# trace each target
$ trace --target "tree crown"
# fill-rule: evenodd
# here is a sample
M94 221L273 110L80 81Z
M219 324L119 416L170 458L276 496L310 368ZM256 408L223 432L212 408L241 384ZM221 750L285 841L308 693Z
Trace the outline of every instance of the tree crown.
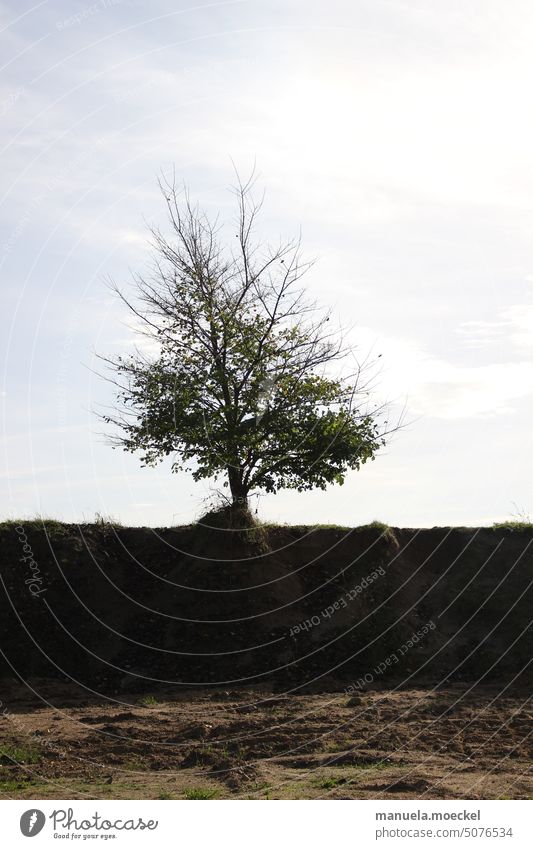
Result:
M358 364L342 335L329 322L330 316L308 300L299 281L311 265L302 259L299 239L264 247L255 242L255 225L262 203L253 201L253 180L236 185L237 229L235 246L224 249L220 242L221 227L192 204L186 191L178 192L174 182L159 182L168 210L171 234L168 238L157 228L151 229L155 251L153 275L135 277L137 296L135 303L114 285L114 290L141 323L141 332L157 343L157 354L149 356L137 351L107 362L111 366L118 389L118 408L103 419L119 428L112 440L129 452L141 451L143 464L154 464L172 455L174 471L189 470L196 480L225 475L234 499L245 499L254 488L274 492L281 488L309 489L343 482L348 469L358 469L385 444L386 429L381 425L378 414L368 412L369 381L366 376L369 363ZM334 376L332 366L354 362L355 366L345 377Z

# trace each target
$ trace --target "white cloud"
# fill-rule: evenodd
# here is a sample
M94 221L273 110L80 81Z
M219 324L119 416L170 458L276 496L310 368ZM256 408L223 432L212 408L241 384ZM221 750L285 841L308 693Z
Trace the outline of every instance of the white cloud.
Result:
M533 304L519 305L512 306L504 312L503 316L509 323L511 331L510 336L511 340L518 346L523 347L533 347Z
M145 231L130 229L119 229L118 234L118 238L121 243L139 246L145 249L147 248L148 240L147 232Z
M514 346L520 348L533 348L533 304L514 304L502 312L500 318L493 321L481 320L471 320L460 325L457 331L464 339L467 347L474 348L485 348L495 344L502 345L502 343L507 345L507 350Z
M378 382L380 396L399 402L406 398L408 416L419 415L443 419L483 418L491 416L512 414L515 410L514 403L523 398L533 395L533 361L497 362L484 365L470 365L458 363L434 356L411 340L390 337L382 338L368 328L363 328L357 333L363 349L373 346L375 351L383 354L383 370Z
M496 364L474 367L462 367L443 361L428 359L425 364L429 379L420 381L412 397L414 408L426 415L447 419L470 418L484 418L488 416L511 414L515 412L514 402L533 393L533 362Z

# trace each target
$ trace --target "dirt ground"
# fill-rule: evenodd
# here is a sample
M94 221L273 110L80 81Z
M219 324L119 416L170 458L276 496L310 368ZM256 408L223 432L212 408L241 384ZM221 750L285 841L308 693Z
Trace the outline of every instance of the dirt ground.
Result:
M22 685L13 685L3 700L0 728L0 797L5 799L84 798L214 799L227 798L264 799L521 799L533 797L532 735L533 706L528 695L455 683L442 689L375 689L350 696L341 691L312 694L286 694L252 688L234 690L199 690L182 694L120 695L118 701L90 699L57 682L33 681L34 690L52 706L47 706Z

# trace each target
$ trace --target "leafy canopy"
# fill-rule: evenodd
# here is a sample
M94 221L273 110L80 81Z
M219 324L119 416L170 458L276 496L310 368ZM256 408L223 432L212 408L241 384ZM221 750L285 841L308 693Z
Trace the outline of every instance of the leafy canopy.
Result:
M311 264L302 260L298 240L265 247L255 242L254 229L261 204L252 199L252 180L236 187L237 211L236 240L230 248L222 248L221 227L192 205L186 192L178 192L174 183L160 182L167 205L171 232L169 238L153 227L154 267L150 277L135 276L136 301L113 287L140 324L156 353L146 355L139 350L106 362L112 367L118 391L118 408L103 419L119 428L112 440L129 452L141 452L143 464L152 465L171 455L174 471L190 470L195 480L224 476L234 499L245 499L251 490L274 492L281 488L304 490L343 482L346 472L373 458L386 439L377 414L368 412L369 382L364 376L369 364L357 365L352 349L344 344L342 334L331 327L329 313L319 313L315 304L306 299L300 280ZM334 364L356 362L348 377L334 376Z

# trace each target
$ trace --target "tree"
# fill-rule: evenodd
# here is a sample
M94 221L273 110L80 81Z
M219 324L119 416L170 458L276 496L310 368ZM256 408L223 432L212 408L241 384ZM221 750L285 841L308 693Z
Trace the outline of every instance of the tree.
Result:
M302 259L299 239L264 247L255 241L255 227L262 203L253 199L253 176L245 184L239 180L235 189L238 226L232 231L232 247L222 247L222 226L193 205L186 190L178 191L174 181L160 180L160 187L167 205L171 234L167 238L159 228L151 228L155 262L150 277L135 275L136 300L129 297L114 284L109 284L140 323L142 333L156 344L157 353L148 355L139 350L106 362L113 370L118 406L103 420L118 427L112 442L131 452L141 451L143 465L154 465L168 455L173 458L172 471L190 471L195 480L224 477L234 508L247 508L249 493L261 490L272 493L285 487L301 491L343 482L348 469L358 469L385 444L386 424L380 423L380 410L369 413L368 360L345 373L354 351L332 325L329 312L324 314L306 297L299 281L312 264ZM344 377L332 372L343 363Z

